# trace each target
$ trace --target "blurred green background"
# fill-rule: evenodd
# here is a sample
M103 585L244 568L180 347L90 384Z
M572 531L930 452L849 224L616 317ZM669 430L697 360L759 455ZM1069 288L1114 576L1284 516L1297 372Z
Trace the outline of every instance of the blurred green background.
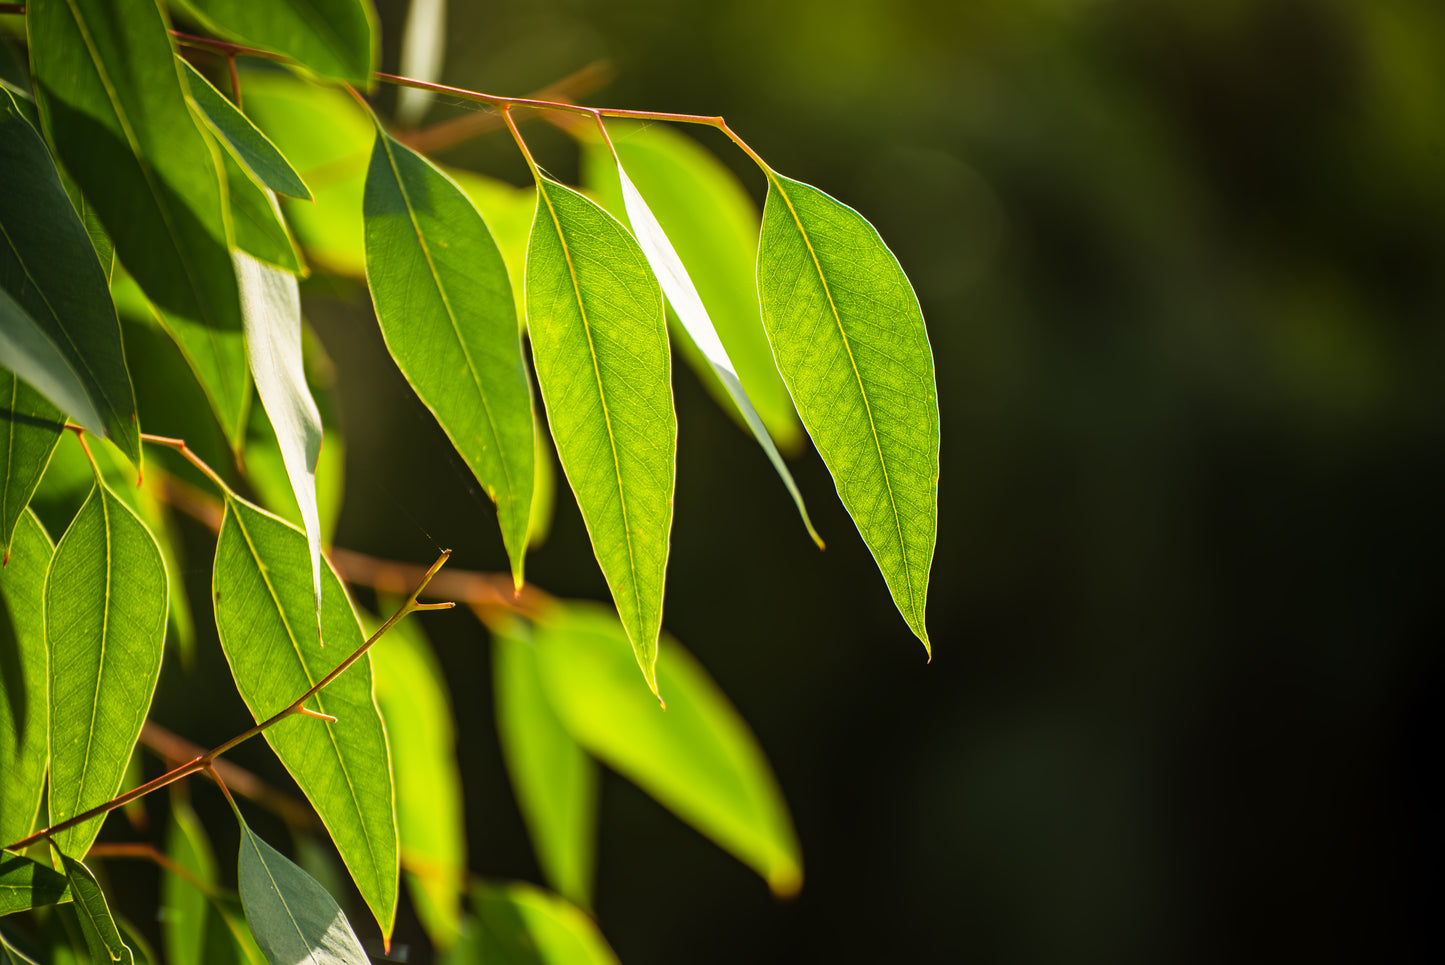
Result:
M1146 962L1429 960L1441 950L1428 883L1441 875L1438 715L1445 487L1445 4L1399 0L714 0L452 0L444 83L519 95L604 58L616 76L589 104L723 115L781 173L819 186L872 219L916 285L934 346L943 428L939 539L929 611L936 658L927 666L811 450L793 465L829 550L816 553L761 453L678 365L679 479L665 625L700 657L761 737L793 809L807 866L802 895L779 904L761 881L619 778L603 784L597 916L623 962L851 961ZM308 283L306 310L335 361L349 482L337 545L417 563L452 545L458 567L505 569L492 511L389 363L362 287ZM540 880L496 750L485 633L468 613L427 618L457 702L474 871ZM607 599L575 507L564 497L550 541L528 561L528 577L556 594ZM438 159L525 184L527 170L504 134L446 150ZM535 120L525 130L543 165L575 176L575 147ZM384 69L396 70L407 3L381 0ZM720 137L698 130L759 196L763 178ZM157 710L176 729L213 705L197 694ZM431 122L475 108L443 100L427 116ZM405 911L397 940L421 942Z

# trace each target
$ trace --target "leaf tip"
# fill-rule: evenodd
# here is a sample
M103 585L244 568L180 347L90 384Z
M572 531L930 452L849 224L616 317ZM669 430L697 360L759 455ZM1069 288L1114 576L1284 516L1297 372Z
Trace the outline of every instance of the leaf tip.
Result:
M796 897L801 889L803 881L801 869L797 866L790 863L771 872L767 878L767 884L774 897L780 900L790 900Z

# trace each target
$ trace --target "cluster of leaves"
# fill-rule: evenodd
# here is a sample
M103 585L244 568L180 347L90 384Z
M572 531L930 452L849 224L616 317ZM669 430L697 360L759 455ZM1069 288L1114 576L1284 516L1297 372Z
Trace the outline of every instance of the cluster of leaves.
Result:
M167 635L184 649L193 632L158 476L137 488L144 445L185 446L141 432L120 315L159 330L178 348L265 510L197 460L221 494L211 600L220 641L238 692L269 744L307 798L389 942L403 866L423 925L452 961L611 961L611 954L583 910L590 904L597 760L620 771L788 894L801 884L801 860L786 808L753 736L701 667L660 630L672 516L676 434L669 345L674 343L763 449L819 543L781 453L810 435L908 625L927 647L924 610L934 544L939 433L931 354L917 301L897 262L862 216L823 193L762 166L769 192L761 214L723 164L672 130L603 117L682 120L730 131L720 120L492 99L536 175L530 190L435 165L386 128L356 91L373 83L377 28L368 0L182 0L31 0L22 11L30 68L7 69L0 91L0 410L0 539L7 557L0 584L0 842L0 915L52 906L40 940L59 961L77 933L97 961L153 957L117 924L85 859L120 793L157 684ZM491 608L499 728L518 799L554 895L523 884L473 883L468 876L448 693L424 637L402 622L376 651L326 554L340 489L318 454L331 438L309 386L297 279L313 270L365 277L389 353L493 502L518 592L527 551L547 529L550 458L522 347L528 341L551 438L616 607L555 601ZM350 923L324 887L240 823L239 905L223 889L202 827L177 799L168 840L165 935L168 961L366 962ZM578 122L586 191L554 181L531 158L510 113L526 105ZM171 13L199 26L232 69L235 103L178 53ZM48 499L79 506L54 545L30 503ZM29 961L14 935L0 938L0 960ZM216 751L137 792L210 765ZM271 426L258 442L252 387Z

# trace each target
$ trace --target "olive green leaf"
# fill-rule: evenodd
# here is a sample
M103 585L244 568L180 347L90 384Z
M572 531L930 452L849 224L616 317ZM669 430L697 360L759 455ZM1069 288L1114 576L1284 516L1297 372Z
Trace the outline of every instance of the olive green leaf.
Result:
M71 900L71 890L67 878L48 867L20 854L10 851L0 851L0 916L37 907Z
M98 213L124 266L161 312L164 326L183 352L233 446L238 442L249 391L236 281L229 256L226 205L215 150L197 126L187 102L167 26L154 0L67 0L28 5L27 27L41 116L64 165Z
M550 705L574 740L764 877L775 894L796 893L802 882L800 849L782 796L763 752L744 721L700 665L675 640L667 639L657 662L658 681L670 699L663 713L630 683L631 670L622 654L624 636L615 615L596 605L570 603L547 610L535 626L537 667Z
M131 949L124 942L99 884L88 867L79 860L62 852L61 858L74 898L74 908L94 963L112 962L134 965L135 959Z
M0 370L0 474L0 552L8 562L14 531L39 484L63 430L64 416L44 396L11 372ZM8 319L0 308L0 320Z
M250 119L183 58L178 58L191 98L212 131L219 137L230 153L258 184L278 193L305 200L312 200L311 192L287 159Z
M85 228L65 192L52 159L38 132L21 116L9 92L0 92L0 170L5 171L5 190L0 192L0 290L8 294L0 303L1 331L17 345L0 351L0 363L12 369L98 436L109 433L131 460L139 464L139 441L134 394L125 362L119 323L108 291L107 282ZM17 366L14 351L33 359L39 370ZM33 326L51 343L48 348L28 332ZM68 364L61 366L57 354Z
M298 528L238 498L229 496L218 540L213 577L213 599L220 640L239 693L258 722L274 716L320 680L363 644L364 637L344 588L328 564L322 569L319 640L307 537ZM381 717L373 698L371 660L365 656L306 704L311 710L337 718L332 721L296 714L265 730L265 738L315 808L362 895L388 937L394 921L399 874L397 830L392 787L391 766Z
M51 541L32 511L26 510L20 515L6 564L0 570L0 844L19 840L31 834L39 809L49 754L48 737L48 661L43 622L43 594L46 571L53 552Z
M660 289L641 250L626 229L581 194L539 175L537 205L526 268L528 325L538 380L559 457L582 513L596 555L649 688L658 693L654 674L673 511L676 435L669 351Z
M370 0L186 0L188 4L213 31L231 39L290 57L318 75L368 87L371 83L371 72L377 57L376 15Z
M470 925L462 941L442 961L442 965L614 965L619 961L592 921L584 912L557 896L523 882L479 884L473 891L473 907L478 920Z
M168 600L168 579L158 544L139 517L103 483L98 482L55 548L45 582L44 609L49 666L50 824L55 825L110 799L119 789L153 696L161 662ZM103 815L56 834L51 840L64 855L85 855L100 829Z
M435 417L496 507L516 586L521 586L534 479L534 450L531 400L507 267L484 221L458 187L425 159L378 130L367 180L364 204L367 276L386 346L410 385Z
M498 734L516 798L546 880L567 900L584 907L590 907L595 865L598 779L597 766L567 732L548 703L538 676L536 651L530 628L520 620L513 620L493 631L493 676Z
M879 567L902 616L926 648L930 647L925 622L927 589L936 536L939 422L932 355L918 301L895 257L863 216L814 188L771 172L759 246L757 273L763 320L779 367L804 424L835 481L838 493Z

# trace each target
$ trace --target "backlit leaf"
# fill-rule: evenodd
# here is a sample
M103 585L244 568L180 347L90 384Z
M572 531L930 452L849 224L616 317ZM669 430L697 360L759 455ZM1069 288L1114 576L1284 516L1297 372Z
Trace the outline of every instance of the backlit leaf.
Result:
M0 91L0 169L5 171L5 189L0 194L0 289L10 294L0 306L1 331L24 343L53 381L43 385L32 370L20 370L7 351L0 352L0 363L17 371L52 401L98 435L108 431L131 460L139 464L139 439L134 396L124 357L120 329L103 271L84 227L62 185L54 163L38 132L21 116L10 94ZM67 374L44 346L24 334L16 309L28 316L68 364Z
M32 832L39 809L48 759L48 662L43 623L43 594L46 571L53 552L50 540L32 511L21 513L11 546L9 559L0 571L0 844L20 840Z
M8 560L12 535L40 481L62 432L64 415L28 384L9 371L0 370L0 468L4 475L0 480L0 553Z
M539 176L537 207L527 260L527 318L537 376L560 461L581 510L594 549L648 685L657 694L654 672L673 509L676 439L670 360L660 289L635 241L619 223L577 192Z
M227 182L235 247L268 264L295 274L303 274L302 261L275 199L269 191L255 184L229 154L221 158ZM245 282L238 278L238 286Z
M483 883L473 890L473 903L477 920L451 955L444 958L443 965L617 965L617 958L593 922L585 913L558 897L526 883L516 882L504 884Z
M905 621L928 649L925 612L929 575L936 539L939 421L932 355L917 298L896 259L863 216L814 188L771 172L756 269L763 318L779 367L803 422L834 479L838 493L873 556Z
M0 965L39 965L36 961L12 945L3 933L0 933Z
M787 808L764 754L744 721L700 665L675 641L668 638L656 665L659 685L669 696L668 709L664 713L633 685L623 646L625 638L614 615L595 605L569 604L549 610L535 627L537 664L549 702L573 738L605 764L632 780L669 809L761 874L775 893L789 895L801 886L801 856Z
M278 193L305 200L313 199L310 191L287 159L250 119L183 58L178 58L192 99L210 127L221 140L231 154L258 183Z
M515 582L521 586L533 485L534 442L531 400L507 269L496 244L477 211L453 182L420 156L378 130L365 192L367 274L380 326L391 355L422 402L427 405L496 507Z
M103 431L102 416L93 406L84 381L71 362L42 328L4 289L0 287L0 365L26 381L46 399L70 415L78 423L93 433Z
M94 964L112 962L134 965L135 959L131 949L124 942L101 889L92 872L78 859L62 853L62 861L74 898L74 908Z
M239 890L252 933L271 965L369 965L369 960L346 917L332 897L314 879L256 835L242 820L238 872Z
M98 212L120 260L162 314L165 327L183 351L233 446L238 442L249 391L236 282L228 252L225 203L215 151L195 124L185 95L166 24L154 0L69 0L28 5L27 26L41 115L62 162Z
M535 647L530 629L518 619L493 631L493 676L498 734L516 798L546 880L563 896L577 905L590 906L595 867L598 768L564 728L548 702L538 675Z
M49 824L57 824L112 798L119 788L153 696L161 662L168 597L167 573L157 543L136 514L106 486L98 483L57 545L46 578L44 602L50 685L50 771ZM53 843L67 856L85 855L100 830L102 815L53 836Z
M319 75L369 87L377 46L375 14L370 0L187 0L189 4L211 28L221 35L248 45L286 55Z
M13 851L0 851L0 916L40 906L69 901L71 897L69 882L65 876L42 864Z
M187 802L173 797L171 804L171 822L167 835L166 854L175 865L186 870L196 881L174 873L163 874L161 898L161 928L167 962L171 965L202 965L206 963L205 950L207 919L210 914L208 895L196 882L213 888L216 880L216 862L199 820Z
M229 498L217 545L212 594L221 644L241 696L257 721L264 721L285 708L361 646L365 639L344 588L328 564L322 569L320 625L324 648L317 637L308 543L301 530L237 498ZM371 663L367 655L307 703L309 708L338 718L333 722L296 714L265 731L265 737L317 811L361 893L388 936L394 920L399 872L397 834L389 756L380 714L373 699Z

